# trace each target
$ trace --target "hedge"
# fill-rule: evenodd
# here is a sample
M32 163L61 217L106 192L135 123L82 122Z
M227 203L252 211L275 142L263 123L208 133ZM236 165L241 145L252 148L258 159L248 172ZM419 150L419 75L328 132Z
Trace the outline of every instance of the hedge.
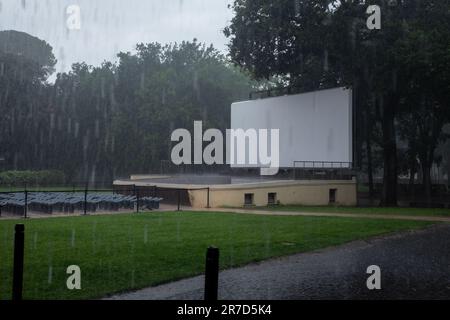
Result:
M63 172L55 170L44 170L42 171L10 171L0 172L0 186L22 187L26 185L29 186L50 186L63 185L65 182L65 176Z

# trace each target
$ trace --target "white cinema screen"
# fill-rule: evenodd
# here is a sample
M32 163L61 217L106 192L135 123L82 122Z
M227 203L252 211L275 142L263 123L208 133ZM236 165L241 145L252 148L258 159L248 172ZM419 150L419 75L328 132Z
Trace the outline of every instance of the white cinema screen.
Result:
M324 166L349 167L352 160L352 94L351 89L343 88L335 88L301 94L281 96L233 103L231 107L231 129L241 129L245 130L252 129L279 129L279 167L284 168L289 168L301 166L318 165L322 162L329 162ZM232 164L232 167L245 167L242 165ZM248 152L248 143L246 147Z

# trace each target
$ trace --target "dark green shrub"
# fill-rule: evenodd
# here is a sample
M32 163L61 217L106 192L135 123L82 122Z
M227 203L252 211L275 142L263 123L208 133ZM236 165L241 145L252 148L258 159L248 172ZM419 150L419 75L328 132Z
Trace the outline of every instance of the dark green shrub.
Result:
M10 171L0 172L0 186L17 187L22 187L26 185L31 187L34 186L54 186L61 185L65 183L65 176L63 172L55 170L45 170L41 171Z

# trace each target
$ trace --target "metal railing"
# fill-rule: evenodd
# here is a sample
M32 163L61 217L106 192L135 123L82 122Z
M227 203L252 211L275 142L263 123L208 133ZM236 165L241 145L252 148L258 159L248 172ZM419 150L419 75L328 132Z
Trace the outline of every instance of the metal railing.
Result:
M309 180L318 179L350 179L354 176L353 169L353 162L335 161L322 161L302 160L298 160L293 162L293 179L296 180L300 178ZM303 172L299 177L298 171Z

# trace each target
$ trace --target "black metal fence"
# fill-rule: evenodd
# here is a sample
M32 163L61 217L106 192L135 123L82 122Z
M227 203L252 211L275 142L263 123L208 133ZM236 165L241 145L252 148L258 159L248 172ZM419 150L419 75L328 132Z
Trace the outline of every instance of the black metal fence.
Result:
M128 195L132 194L141 197L158 197L163 199L161 203L168 205L176 206L177 210L180 210L184 207L191 207L191 200L189 195L189 191L205 191L205 207L210 208L210 187L186 188L174 188L162 187L154 185L150 186L146 185L133 185L130 189L130 186L118 185L114 185L114 192Z
M352 162L326 161L294 161L292 171L292 178L295 180L349 180L353 179L356 175Z
M209 187L199 188L163 188L156 186L143 186L129 185L127 186L115 186L111 189L89 189L65 188L64 190L38 189L13 190L0 192L0 217L5 216L21 217L28 218L31 214L50 215L54 213L63 214L76 214L87 215L88 213L105 212L136 212L161 209L162 204L165 210L181 210L187 207L191 207L189 191L205 191L205 207L210 208L210 191Z

